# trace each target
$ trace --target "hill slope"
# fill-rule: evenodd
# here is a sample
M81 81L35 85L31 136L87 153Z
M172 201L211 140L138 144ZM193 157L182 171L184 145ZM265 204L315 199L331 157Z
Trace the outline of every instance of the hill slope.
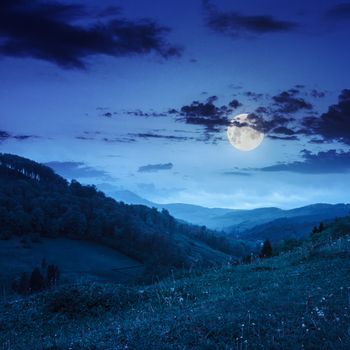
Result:
M59 266L61 283L73 283L77 281L102 282L111 282L120 283L134 280L142 275L144 269L142 264L137 261L126 256L111 248L91 242L80 240L73 240L65 238L59 238L55 239L43 238L39 240L24 242L16 238L0 242L0 288L7 293L11 293L11 283L24 272L31 273L34 268L41 266L43 259L48 263Z
M244 249L241 243L218 238L214 232L201 227L179 223L166 210L160 211L139 205L127 205L107 197L93 186L84 186L76 181L68 182L56 174L48 167L18 156L6 154L0 154L0 219L1 225L0 238L7 239L15 236L32 235L38 235L51 238L67 238L93 241L107 245L132 258L146 265L150 269L161 266L166 267L181 267L202 264L223 263L237 253L241 254Z
M0 306L1 319L0 324L0 342L12 350L28 348L35 349L131 349L135 350L152 349L156 350L167 349L321 349L350 349L349 325L350 321L347 284L350 266L350 244L347 236L329 244L323 244L317 248L307 245L294 252L248 265L193 272L152 286L127 288L111 284L76 285L22 299L5 301Z

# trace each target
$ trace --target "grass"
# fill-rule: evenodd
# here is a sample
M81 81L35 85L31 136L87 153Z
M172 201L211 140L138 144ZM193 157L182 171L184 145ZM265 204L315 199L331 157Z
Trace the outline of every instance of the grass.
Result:
M66 239L64 238L52 239L42 238L38 241L26 239L13 238L9 240L0 240L0 288L3 284L10 293L9 286L13 280L23 272L31 273L34 268L40 266L44 257L49 264L53 263L59 266L61 274L61 280L69 282L80 280L120 283L137 278L142 274L143 266L136 261L126 256L111 248L87 241ZM4 292L1 287L0 293Z
M156 350L177 349L233 349L237 350L260 349L350 349L350 262L348 258L350 250L350 239L346 237L320 247L316 251L307 245L287 254L246 265L233 266L189 272L149 286L124 286L113 284L77 284L23 298L3 302L0 307L0 349L121 349L152 349Z

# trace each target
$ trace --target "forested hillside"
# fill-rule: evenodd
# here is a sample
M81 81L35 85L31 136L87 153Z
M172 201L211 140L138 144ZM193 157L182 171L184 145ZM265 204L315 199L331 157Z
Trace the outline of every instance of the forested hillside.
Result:
M206 251L216 252L218 256L230 255L239 256L246 254L245 246L240 243L217 237L215 233L203 227L188 225L177 222L166 210L160 212L154 208L150 208L140 205L127 205L106 196L93 186L84 186L76 181L68 182L48 167L18 156L6 154L0 154L0 234L2 239L25 235L50 237L54 238L63 237L96 241L114 247L119 251L143 263L154 266L159 265L177 267L189 266L195 263L206 263L210 262L200 250L194 253L194 242L201 242Z

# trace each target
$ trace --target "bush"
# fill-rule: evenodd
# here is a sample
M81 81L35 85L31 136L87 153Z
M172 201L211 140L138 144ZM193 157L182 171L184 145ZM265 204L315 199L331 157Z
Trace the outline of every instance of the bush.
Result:
M121 286L107 288L96 284L90 285L80 285L63 287L55 292L48 301L46 307L49 312L56 313L61 313L70 318L77 318L89 316L98 316L102 313L121 310L139 301L140 295L132 289Z
M292 238L290 239L286 239L281 242L279 247L279 251L282 252L288 252L293 250L301 246L302 246L303 242L304 241Z

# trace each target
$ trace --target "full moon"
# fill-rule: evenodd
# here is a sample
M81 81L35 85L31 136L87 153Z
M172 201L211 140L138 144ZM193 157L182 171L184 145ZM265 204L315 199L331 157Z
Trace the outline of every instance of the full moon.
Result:
M244 113L245 114L240 114L236 116L231 120L231 124L227 130L227 135L228 139L232 146L241 151L251 151L259 147L262 142L264 138L264 134L248 125L253 125L249 120L248 115L250 114ZM244 124L244 126L238 126L234 123L240 124Z

